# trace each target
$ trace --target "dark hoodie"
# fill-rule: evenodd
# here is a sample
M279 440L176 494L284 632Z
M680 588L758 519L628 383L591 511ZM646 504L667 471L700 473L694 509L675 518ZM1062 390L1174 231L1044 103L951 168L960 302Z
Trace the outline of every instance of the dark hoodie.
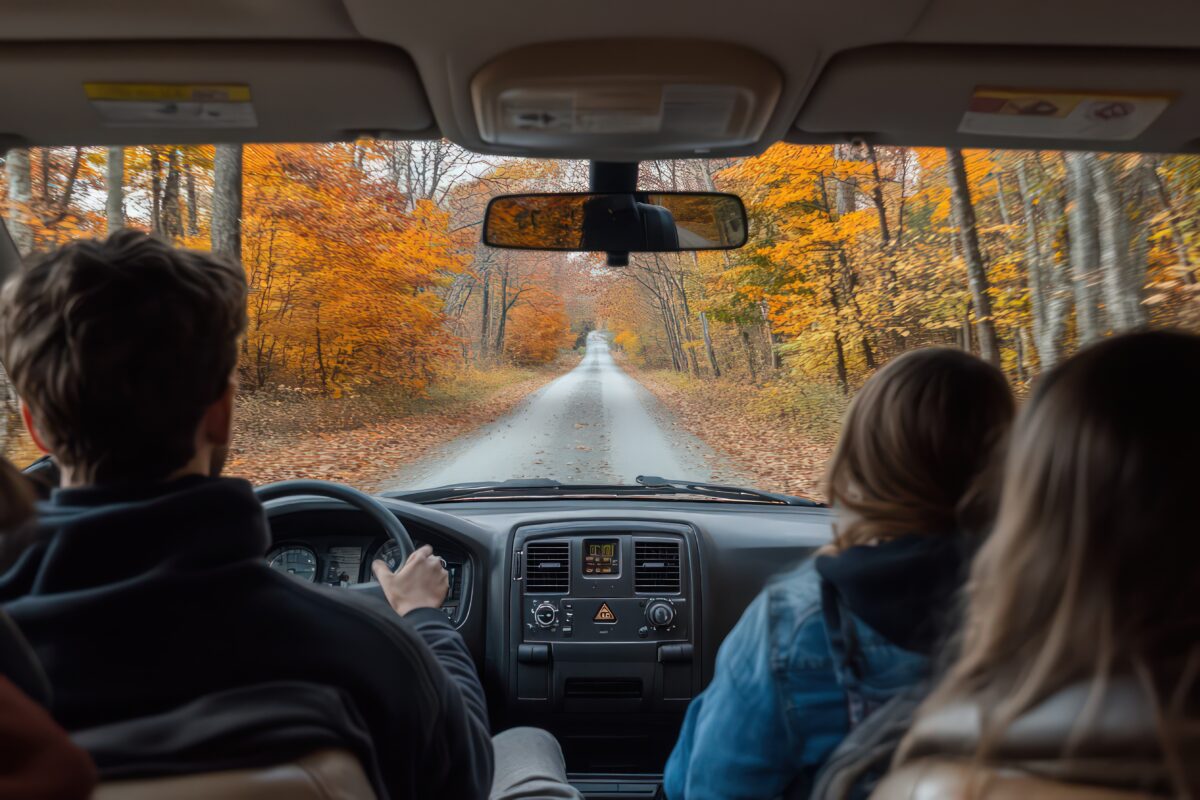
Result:
M246 481L194 477L151 488L58 490L42 508L41 537L0 580L0 600L33 646L54 686L53 714L69 731L167 711L214 692L262 683L293 680L333 686L347 691L371 732L389 794L394 797L486 797L492 781L492 753L484 694L467 648L439 610L421 609L402 618L355 593L305 584L269 568L263 558L270 539L261 505Z
M969 561L965 536L955 535L905 536L879 545L851 547L835 555L821 556L816 559L816 570L826 585L825 606L834 599L861 621L895 645L909 651L931 655L951 626L956 609L956 595L963 582Z

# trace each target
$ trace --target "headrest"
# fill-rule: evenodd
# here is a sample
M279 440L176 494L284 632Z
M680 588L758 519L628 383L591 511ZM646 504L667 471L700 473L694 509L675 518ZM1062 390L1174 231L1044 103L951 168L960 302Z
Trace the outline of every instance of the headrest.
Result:
M72 733L73 740L91 754L103 780L138 779L253 769L289 763L319 750L342 750L354 753L381 794L382 781L369 732L348 695L338 688L300 682L283 681L231 689L210 695L158 715L122 721Z

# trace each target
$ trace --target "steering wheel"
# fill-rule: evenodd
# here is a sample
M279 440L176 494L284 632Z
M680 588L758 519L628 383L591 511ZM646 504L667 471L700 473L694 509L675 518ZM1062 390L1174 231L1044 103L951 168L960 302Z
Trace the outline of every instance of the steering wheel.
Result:
M403 562L416 550L410 536L402 522L378 499L347 485L317 480L286 480L256 487L254 491L263 503L291 496L306 495L325 497L341 501L363 512L375 520L400 549L399 561Z

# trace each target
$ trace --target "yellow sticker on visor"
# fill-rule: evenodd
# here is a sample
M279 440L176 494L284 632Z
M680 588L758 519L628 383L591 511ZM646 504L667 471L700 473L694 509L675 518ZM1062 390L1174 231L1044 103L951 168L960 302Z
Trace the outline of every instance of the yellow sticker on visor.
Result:
M84 84L85 96L100 116L103 124L109 127L227 128L256 127L257 121L249 86L244 84L193 84L90 82Z

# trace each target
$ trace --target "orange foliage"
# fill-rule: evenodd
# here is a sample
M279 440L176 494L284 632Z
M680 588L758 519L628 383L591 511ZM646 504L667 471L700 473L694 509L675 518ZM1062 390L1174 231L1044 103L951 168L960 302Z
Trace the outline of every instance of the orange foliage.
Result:
M568 346L572 338L562 300L544 289L533 289L526 303L514 307L510 314L509 324L511 328L506 340L506 353L514 362L524 365L548 364L556 358L560 350Z

